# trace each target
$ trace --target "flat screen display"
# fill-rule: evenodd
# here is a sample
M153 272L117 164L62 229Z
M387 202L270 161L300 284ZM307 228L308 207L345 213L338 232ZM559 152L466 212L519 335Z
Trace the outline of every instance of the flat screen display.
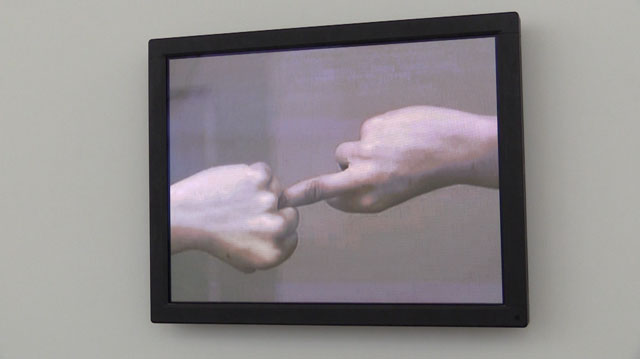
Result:
M171 301L180 302L485 303L502 303L497 124L495 41L492 36L462 39L243 53L169 59L169 172L171 187Z
M522 98L519 14L498 13L155 39L149 41L149 114L151 317L152 322L187 323L352 325L527 326L528 318Z

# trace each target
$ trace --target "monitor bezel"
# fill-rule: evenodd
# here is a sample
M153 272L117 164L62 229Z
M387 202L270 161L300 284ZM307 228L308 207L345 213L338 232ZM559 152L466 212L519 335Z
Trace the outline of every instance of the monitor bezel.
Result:
M149 136L151 320L156 323L211 323L256 324L427 326L480 326L525 327L529 322L527 272L522 93L520 37L520 21L517 12L336 25L157 39L149 40ZM190 302L172 302L170 290L169 155L168 128L168 62L173 58L295 49L471 38L475 37L495 37L500 198L500 215L503 304L302 303Z

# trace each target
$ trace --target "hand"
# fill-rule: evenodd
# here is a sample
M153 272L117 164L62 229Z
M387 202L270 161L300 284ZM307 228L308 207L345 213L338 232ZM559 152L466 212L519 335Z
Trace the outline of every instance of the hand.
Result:
M450 109L425 106L413 106L392 111L366 120L361 127L361 140L342 143L337 147L335 155L342 172L324 175L297 183L284 191L280 204L299 206L326 199L330 206L346 212L373 213L382 211L416 196L443 187L456 184L467 184L498 188L497 122L495 117L478 115Z
M296 231L298 223L298 211L294 208L277 209L278 199L282 190L276 178L272 176L270 168L265 163L257 163L250 166L244 165L232 165L216 167L205 170L172 185L170 190L171 226L171 253L194 249L204 251L247 273L276 266L288 258L296 248L298 239Z

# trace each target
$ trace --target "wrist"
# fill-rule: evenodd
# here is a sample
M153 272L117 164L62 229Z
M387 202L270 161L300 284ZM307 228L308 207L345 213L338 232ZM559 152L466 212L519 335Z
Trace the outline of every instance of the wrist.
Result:
M176 185L172 185L170 189L170 246L172 254L190 250L198 249L197 243L199 234L188 225L186 219L187 216L184 209L183 199Z
M498 157L497 134L497 122L495 116L484 116L472 114L465 114L468 115L461 127L464 131L463 140L457 145L446 150L457 154L442 165L420 174L417 181L421 184L420 191L424 193L441 188L459 184L498 188Z
M498 161L498 141L497 120L496 116L477 116L474 127L475 135L473 136L474 146L473 155L465 165L466 169L465 179L463 183L476 186L498 188L498 176L499 172Z

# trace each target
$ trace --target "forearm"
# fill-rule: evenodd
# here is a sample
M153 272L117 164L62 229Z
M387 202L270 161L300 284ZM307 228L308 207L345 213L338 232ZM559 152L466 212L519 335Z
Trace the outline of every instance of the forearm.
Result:
M420 193L426 193L439 188L462 184L492 188L498 188L498 156L497 125L496 116L484 116L472 114L467 114L468 118L464 121L465 125L460 127L459 144L442 151L446 153L457 153L449 160L444 160L442 166L438 166L421 175L419 189Z

